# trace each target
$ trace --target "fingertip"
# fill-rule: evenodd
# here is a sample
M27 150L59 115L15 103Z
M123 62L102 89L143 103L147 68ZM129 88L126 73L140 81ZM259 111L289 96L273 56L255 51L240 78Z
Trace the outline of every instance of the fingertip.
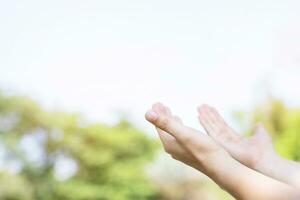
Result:
M209 117L210 110L209 109L208 105L206 104L202 104L204 105L201 105L198 109L199 118L205 118Z
M201 113L204 111L204 107L206 107L204 105L206 104L201 104L201 105L197 107L198 112Z
M161 102L157 102L153 104L152 107L153 108L159 108L164 107L162 103Z
M146 120L152 123L154 123L158 118L158 114L152 110L150 110L146 112L145 116Z
M167 114L168 112L167 107L162 104L163 103L158 102L154 104L153 103L152 110L158 113L162 113Z
M205 112L209 111L210 107L208 104L205 103L203 104L200 106L199 105L199 110L203 112Z

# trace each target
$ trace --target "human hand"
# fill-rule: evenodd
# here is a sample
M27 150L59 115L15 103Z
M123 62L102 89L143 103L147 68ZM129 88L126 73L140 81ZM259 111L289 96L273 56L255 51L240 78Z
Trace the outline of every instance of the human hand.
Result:
M259 168L260 164L267 162L267 160L274 156L275 154L272 143L271 138L263 126L264 125L259 124L256 126L251 137L247 138L242 136L232 129L223 119L215 109L207 105L203 105L198 108L199 120L201 124L207 132L214 140L220 144L237 160L247 166L251 168L255 169Z
M182 122L178 117L173 115L168 107L166 107L160 103L158 103L153 105L151 109L146 113L145 118L155 126L159 135L165 150L168 153L174 158L197 169L201 171L206 171L208 163L214 160L218 157L224 157L229 156L228 153L209 136L186 126Z

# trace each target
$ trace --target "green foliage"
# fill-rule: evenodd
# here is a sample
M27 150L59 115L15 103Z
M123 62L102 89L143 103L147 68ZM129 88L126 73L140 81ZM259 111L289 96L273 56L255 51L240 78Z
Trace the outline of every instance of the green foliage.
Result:
M144 172L144 166L153 156L157 146L155 142L125 120L114 126L108 126L104 124L89 124L84 122L79 115L62 112L53 112L45 111L28 97L8 96L0 95L0 143L5 155L4 163L17 163L20 169L17 175L4 171L0 174L0 198L6 200L34 199L43 200L57 199L64 200L105 200L160 199L155 187L147 179ZM66 167L57 164L59 159L65 159L72 160L76 167L76 172L72 177L62 180L55 176L55 170ZM35 157L35 153L42 155ZM29 142L34 140L34 145ZM30 151L26 151L29 147Z
M174 184L174 188L170 186L169 195L164 194L148 181L144 171L145 166L152 158L158 146L157 141L151 139L124 119L114 126L96 123L87 123L77 114L61 112L51 112L43 109L28 97L12 96L5 96L0 94L0 156L2 163L9 164L19 169L14 172L1 168L0 175L0 199L7 200L51 200L55 199L64 200L143 200L180 199L180 189L189 191L187 195L197 191L203 199L211 199L210 195L220 199L233 199L210 182L196 187L192 184L183 186ZM279 153L288 158L300 161L300 109L288 108L279 100L273 99L265 104L257 106L249 112L243 112L235 113L241 124L245 126L247 135L252 131L248 128L257 122L263 122L273 137L275 146ZM57 171L66 167L60 160L66 160L71 161L75 167L74 173L66 177L62 174L57 175Z

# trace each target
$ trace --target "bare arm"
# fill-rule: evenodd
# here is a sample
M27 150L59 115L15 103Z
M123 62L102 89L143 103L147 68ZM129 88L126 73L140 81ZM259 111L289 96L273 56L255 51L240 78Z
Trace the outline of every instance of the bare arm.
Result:
M251 200L255 199L262 200L295 200L300 199L300 191L297 189L291 186L268 177L253 170L241 164L235 160L230 157L223 157L221 158L217 158L208 163L206 174L211 178L218 184L227 191L231 194L237 199L244 200Z
M300 188L300 164L294 161L289 160L282 157L274 152L266 156L257 163L254 167L254 169L266 175L278 180L294 186L298 188Z
M161 104L155 104L150 111L146 112L146 119L154 125L157 129L165 149L172 157L185 163L197 169L210 177L219 185L235 197L235 198L243 200L286 200L300 199L300 192L295 188L286 184L265 176L243 165L234 159L219 145L208 136L186 126L184 126L178 118L172 115L170 110Z
M265 129L261 124L256 126L252 137L248 138L242 136L238 134L226 123L215 109L207 105L204 105L199 108L199 120L210 136L218 143L224 147L229 154L243 164L255 170L275 179L296 187L300 188L300 164L296 162L285 159L279 156L275 151L273 147L271 138Z

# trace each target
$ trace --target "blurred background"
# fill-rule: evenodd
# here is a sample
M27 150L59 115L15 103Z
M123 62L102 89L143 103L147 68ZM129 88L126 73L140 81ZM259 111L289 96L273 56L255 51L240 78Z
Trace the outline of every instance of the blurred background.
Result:
M155 102L160 101L172 108L175 113L182 117L185 123L203 131L197 121L196 107L205 102L216 107L231 125L242 134L249 135L252 125L261 120L265 124L272 135L275 147L281 155L294 160L300 160L300 19L300 1L257 0L247 1L228 0L196 1L155 0L149 1L118 0L106 1L95 0L81 1L56 0L48 1L2 1L0 6L0 199L9 200L160 200L211 200L232 199L204 175L172 159L164 153L153 128L144 119L144 112Z

